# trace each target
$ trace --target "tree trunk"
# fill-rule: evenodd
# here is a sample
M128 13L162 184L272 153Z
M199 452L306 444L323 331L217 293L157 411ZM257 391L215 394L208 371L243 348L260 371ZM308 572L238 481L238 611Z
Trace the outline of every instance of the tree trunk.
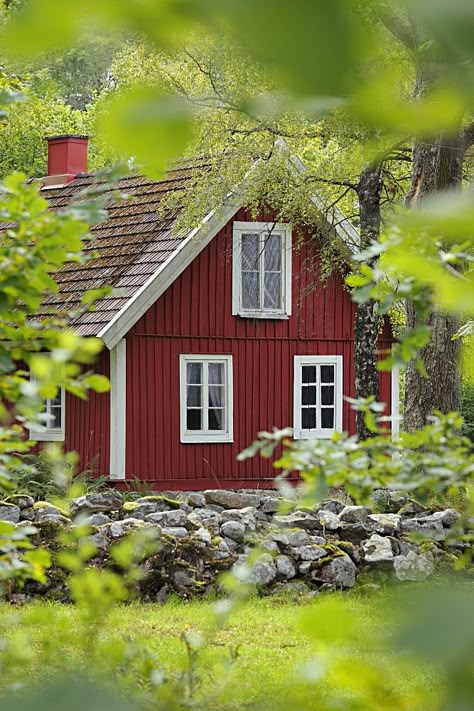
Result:
M405 376L405 393L404 426L408 431L423 427L434 410L439 410L443 413L460 410L461 377L460 372L460 340L451 340L460 325L457 317L433 308L424 322L431 327L431 340L420 352L428 377L424 377L417 370L413 361L408 364ZM464 145L461 134L454 136L441 136L437 138L415 143L413 153L413 166L411 187L407 197L407 204L415 208L419 202L433 193L449 189L461 189L464 152ZM410 328L421 323L420 315L409 305L407 309L407 324ZM418 80L415 94L422 95L429 86L425 76Z
M372 299L357 306L354 331L354 354L355 388L356 398L366 398L373 396L375 400L379 401L379 378L377 368L377 346L379 326L379 317L377 311L377 303ZM380 208L381 166L370 166L362 171L358 189L358 193L360 213L360 231L361 249L365 249L374 241L378 241L380 230ZM356 417L358 439L365 439L373 434L365 425L363 412L357 412Z

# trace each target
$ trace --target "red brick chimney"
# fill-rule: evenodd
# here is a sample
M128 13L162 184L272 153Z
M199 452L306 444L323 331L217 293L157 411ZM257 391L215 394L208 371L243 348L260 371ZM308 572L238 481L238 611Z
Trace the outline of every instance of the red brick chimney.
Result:
M88 136L71 134L67 134L48 137L48 174L43 183L44 187L65 185L71 182L75 178L78 173L87 173L87 160Z

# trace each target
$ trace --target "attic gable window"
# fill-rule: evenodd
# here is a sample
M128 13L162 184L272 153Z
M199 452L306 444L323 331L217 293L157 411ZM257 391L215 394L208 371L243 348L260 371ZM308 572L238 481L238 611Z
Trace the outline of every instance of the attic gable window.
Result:
M342 412L343 398L342 394L343 360L342 356L294 356L294 422L293 426L295 439L319 439L330 438L334 432L342 432Z
M291 313L291 225L287 224L256 222L234 222L233 229L233 314L250 318L287 318Z
M181 354L180 359L180 400L181 422L181 442L185 443L218 442L233 442L232 426L233 422L232 389L232 355L205 355Z

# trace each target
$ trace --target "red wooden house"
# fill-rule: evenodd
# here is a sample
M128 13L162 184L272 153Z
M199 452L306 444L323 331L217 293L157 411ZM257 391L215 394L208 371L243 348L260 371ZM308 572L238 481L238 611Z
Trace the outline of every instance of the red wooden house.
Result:
M169 191L190 189L192 170L180 166L158 183L137 175L120 181L119 189L133 195L132 201L114 201L108 206L108 219L91 230L100 258L85 265L71 264L59 274L60 295L48 299L47 304L76 307L84 290L110 284L117 291L99 302L96 311L83 313L72 325L80 334L100 337L106 345L96 364L96 371L111 377L111 394L92 394L87 403L64 393L45 407L54 418L48 431L30 434L37 440L63 440L65 449L78 451L82 468L93 462L98 471L121 483L138 479L151 488L164 489L271 486L274 473L270 462L257 458L238 463L236 456L262 430L292 425L295 438L324 438L339 430L355 431L355 416L343 396L354 396L353 353L354 306L340 276L333 274L325 283L318 279L319 240L312 234L297 234L290 224L275 222L272 212L262 213L256 223L234 195L223 210L209 213L190 234L172 234L173 217L164 218L156 213ZM94 180L86 171L87 138L65 135L49 140L49 175L44 181L45 196L56 210ZM336 239L349 242L357 237L348 222L332 223L321 213L321 229ZM380 375L382 399L395 414L397 379L386 373ZM392 343L388 328L380 338L381 349ZM295 158L295 169L303 168Z

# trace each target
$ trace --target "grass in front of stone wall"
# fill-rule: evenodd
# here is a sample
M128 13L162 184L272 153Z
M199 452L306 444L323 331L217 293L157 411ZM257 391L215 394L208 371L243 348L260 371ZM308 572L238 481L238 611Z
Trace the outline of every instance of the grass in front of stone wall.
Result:
M209 643L199 654L196 670L202 683L196 698L198 709L321 709L335 691L341 693L341 678L345 687L344 696L356 702L363 684L379 685L381 694L388 693L404 699L396 709L427 709L436 707L435 696L438 680L433 670L403 659L392 651L366 644L390 629L393 621L387 613L387 593L358 593L344 595L345 611L362 621L363 637L331 646L329 657L310 636L301 621L318 615L318 609L325 610L330 596L319 596L313 602L299 603L286 596L250 600L229 617L223 628L215 631L213 627L213 603L203 601L185 602L173 600L162 606L136 603L117 607L104 619L90 628L74 606L38 602L17 609L5 604L0 606L0 636L14 641L8 664L0 674L2 688L20 688L57 674L71 674L76 677L89 673L140 698L149 685L150 669L159 667L169 676L185 665L186 653L181 635L191 630L199 631ZM126 644L131 645L127 662L118 669L120 652ZM330 673L315 685L307 680L308 671L314 678L324 671L326 665ZM142 648L152 653L153 661L147 664ZM28 653L19 653L22 646Z

